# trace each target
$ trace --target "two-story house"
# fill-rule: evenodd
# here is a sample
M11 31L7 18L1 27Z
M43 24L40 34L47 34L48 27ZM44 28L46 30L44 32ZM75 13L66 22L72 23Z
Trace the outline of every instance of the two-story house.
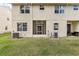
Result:
M12 31L13 37L19 36L20 37L52 37L50 36L54 37L56 36L61 37L65 37L72 34L73 33L78 33L79 31L79 4L71 3L67 4L69 3L13 3L12 6Z

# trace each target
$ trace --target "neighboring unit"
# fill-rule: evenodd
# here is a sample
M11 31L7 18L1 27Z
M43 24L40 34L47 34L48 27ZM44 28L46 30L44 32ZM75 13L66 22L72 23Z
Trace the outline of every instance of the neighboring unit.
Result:
M78 35L79 31L79 4L71 3L72 4L62 3L13 3L12 6L12 31L13 37L64 37L72 35Z
M11 32L11 9L7 6L0 6L0 34L8 32Z

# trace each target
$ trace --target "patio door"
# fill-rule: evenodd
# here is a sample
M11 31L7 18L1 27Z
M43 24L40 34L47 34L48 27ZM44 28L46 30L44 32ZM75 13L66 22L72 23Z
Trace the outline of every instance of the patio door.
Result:
M71 34L71 24L67 24L67 35L70 36Z
M37 20L35 21L34 19L33 24L33 34L42 35L42 34L46 34L46 21L41 20Z

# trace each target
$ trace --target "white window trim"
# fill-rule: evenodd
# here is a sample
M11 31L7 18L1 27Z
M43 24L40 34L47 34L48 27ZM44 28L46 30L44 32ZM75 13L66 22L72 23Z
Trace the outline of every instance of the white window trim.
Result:
M62 5L59 6L55 6L55 10L57 10L56 7L58 7L58 13L55 14L63 14L65 12L61 13L61 10L64 10L64 6Z
M30 10L30 6L26 5L23 5L23 8L19 10L21 11L22 9L24 11L23 15L24 14L26 13L26 9ZM20 8L22 6L21 4Z
M79 6L78 5L74 5L73 8L73 10L75 10L74 8L78 8L79 11ZM78 10L76 10L76 11L77 11Z
M21 30L17 30L20 31L25 31L23 29L25 28L23 26L24 22L20 23L22 22L16 24L21 24L20 27L21 25ZM26 24L27 24L27 23L26 22ZM27 27L27 26L26 25L26 27ZM20 29L20 28L19 27L19 29ZM27 32L27 29L26 30Z

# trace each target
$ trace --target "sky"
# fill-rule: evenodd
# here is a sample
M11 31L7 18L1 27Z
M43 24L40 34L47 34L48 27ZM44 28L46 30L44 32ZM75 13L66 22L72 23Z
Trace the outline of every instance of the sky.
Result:
M11 1L9 0L0 0L0 3L9 3Z
M79 3L79 0L0 0L0 5L7 6L11 6L10 3ZM7 3L7 4L6 5L6 3ZM8 5L8 3L9 3L9 4Z
M0 0L0 3L79 3L79 0Z

